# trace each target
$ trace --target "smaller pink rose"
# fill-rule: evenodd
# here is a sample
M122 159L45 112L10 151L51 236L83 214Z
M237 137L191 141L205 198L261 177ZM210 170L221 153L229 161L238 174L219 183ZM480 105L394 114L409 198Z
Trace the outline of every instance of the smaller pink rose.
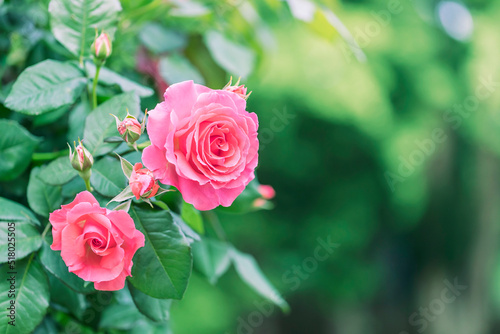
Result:
M128 213L120 210L112 211L105 208L101 208L98 202L90 192L85 191L78 194L72 203L65 205L50 214L49 220L52 226L53 242L51 246L51 250L60 250L62 258L69 270L84 280L94 282L95 289L110 291L118 290L124 287L126 277L131 275L132 259L137 249L144 246L145 239L143 234L135 228L134 222Z

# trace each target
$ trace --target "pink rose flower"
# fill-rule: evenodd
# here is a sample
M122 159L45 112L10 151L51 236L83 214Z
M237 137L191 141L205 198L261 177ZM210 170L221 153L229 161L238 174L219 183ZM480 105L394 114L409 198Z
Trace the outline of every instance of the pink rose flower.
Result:
M143 167L142 163L136 163L133 168L133 171L131 175L129 180L129 184L133 194L135 195L136 199L138 199L143 196L146 198L150 198L156 195L159 189L159 186L152 172L148 169Z
M144 246L145 239L143 234L135 228L134 222L126 211L112 211L101 207L97 201L90 192L85 191L78 194L72 203L65 205L50 214L49 220L52 225L53 242L51 246L51 250L61 250L61 256L70 271L86 281L94 282L95 289L111 291L118 290L124 287L126 277L131 275L132 259L137 249Z
M179 189L185 201L192 204L199 210L210 210L219 205L230 206L234 200L254 177L254 170L257 165L259 143L257 138L258 120L256 114L245 111L246 101L234 92L222 90L214 90L190 81L186 81L169 86L164 95L165 101L160 103L151 111L147 129L152 144L144 150L142 159L144 163L162 183L172 185Z

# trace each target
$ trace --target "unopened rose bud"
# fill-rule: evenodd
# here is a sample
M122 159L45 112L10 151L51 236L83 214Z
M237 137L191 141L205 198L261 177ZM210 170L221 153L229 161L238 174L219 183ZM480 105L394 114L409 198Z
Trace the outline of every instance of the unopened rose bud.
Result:
M128 114L121 122L117 116L113 115L111 116L115 117L117 128L120 135L126 142L130 144L134 144L140 137L144 131L144 121L142 125L134 116Z
M269 200L275 197L275 191L273 187L269 185L259 185L258 187L258 191L264 200Z
M133 168L132 174L129 179L130 188L136 199L143 198L150 198L156 195L160 187L152 172L148 169L143 167L142 163L136 163Z
M98 37L96 32L96 37L91 47L91 54L93 57L96 65L102 65L105 61L112 53L112 45L111 41L109 37L105 32L101 32L101 33Z
M239 78L235 85L232 85L232 78L231 76L230 80L223 89L223 90L228 91L235 93L242 98L246 100L249 96L250 96L251 92L247 94L247 88L243 85L239 85L240 81L240 79Z
M71 164L75 170L81 172L85 172L91 169L94 162L93 158L90 152L84 147L80 141L78 147L74 142L74 151L71 150L71 146L70 149L69 156Z

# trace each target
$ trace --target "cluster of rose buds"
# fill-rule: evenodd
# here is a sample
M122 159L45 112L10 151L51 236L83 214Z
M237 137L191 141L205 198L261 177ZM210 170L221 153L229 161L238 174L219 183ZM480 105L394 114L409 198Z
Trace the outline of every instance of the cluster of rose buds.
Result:
M112 51L112 44L109 35L102 31L99 36L96 29L96 36L94 41L91 46L91 54L95 64L98 66L102 66L105 62L107 58L111 55Z

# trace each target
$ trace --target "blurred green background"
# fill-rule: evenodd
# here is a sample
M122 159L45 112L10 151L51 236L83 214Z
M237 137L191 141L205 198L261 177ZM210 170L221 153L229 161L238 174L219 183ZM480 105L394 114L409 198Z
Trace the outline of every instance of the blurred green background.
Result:
M223 87L231 75L243 75L243 81L252 92L247 109L259 115L261 148L258 181L275 187L274 209L238 215L219 210L219 216L228 238L240 249L255 256L265 272L292 307L288 316L264 302L237 279L233 268L214 287L195 272L183 300L173 304L171 315L175 334L208 333L287 333L383 334L432 333L476 334L500 332L500 163L500 2L491 0L451 1L416 0L288 1L136 1L122 1L124 11L109 67L155 88L193 77L213 88ZM10 1L0 7L3 97L13 79L23 68L46 58L58 58L64 52L47 31L47 1L20 1L17 7ZM215 32L240 45L238 51L210 46L218 40L207 32ZM335 244L331 252L316 250L328 240ZM153 108L159 100L157 96L142 102L144 107ZM154 33L166 34L164 46ZM153 75L159 58L161 75ZM38 136L54 129L39 129Z

